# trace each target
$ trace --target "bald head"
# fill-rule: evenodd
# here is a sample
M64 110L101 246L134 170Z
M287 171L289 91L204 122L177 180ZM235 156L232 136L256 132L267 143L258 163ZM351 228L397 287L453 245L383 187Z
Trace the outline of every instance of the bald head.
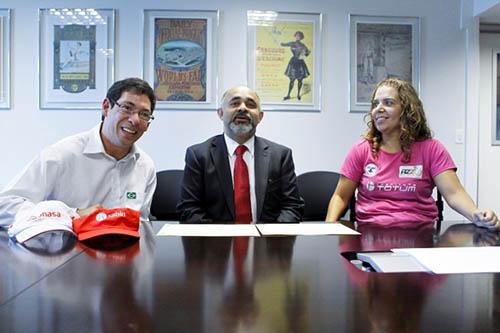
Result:
M221 107L222 107L224 103L231 99L232 97L244 94L251 96L256 100L258 104L260 110L260 98L254 90L246 86L242 85L238 85L226 90L222 96L221 101Z

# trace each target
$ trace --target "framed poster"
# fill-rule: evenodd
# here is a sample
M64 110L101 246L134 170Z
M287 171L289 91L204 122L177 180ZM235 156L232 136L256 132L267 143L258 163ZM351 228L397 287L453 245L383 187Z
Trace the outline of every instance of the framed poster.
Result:
M114 42L115 34L114 9L84 9L80 8L70 9L66 8L62 9L39 9L39 101L40 109L99 109L108 89L114 80Z
M198 110L202 109L215 110L218 96L218 45L219 11L144 10L144 31L143 78L153 87L157 100L156 109L187 110Z
M252 10L247 12L248 34L248 83L260 96L263 107L267 110L310 111L320 111L321 95L322 15L317 13L294 13Z
M0 9L0 109L10 109L10 9Z
M420 74L419 51L420 29L420 19L416 17L393 17L371 16L349 15L350 27L350 54L349 58L350 64L349 86L350 90L350 112L369 112L372 93L378 82L388 77L397 77L412 83L415 89L419 92Z
M492 70L493 75L492 79L493 83L492 100L492 145L500 145L500 50L493 50L493 72Z

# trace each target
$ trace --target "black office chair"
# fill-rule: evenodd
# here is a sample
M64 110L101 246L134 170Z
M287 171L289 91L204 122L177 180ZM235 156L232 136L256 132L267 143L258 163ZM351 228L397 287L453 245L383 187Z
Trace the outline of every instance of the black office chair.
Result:
M183 176L183 170L164 170L157 173L157 186L153 198L151 208L151 213L157 220L178 221L179 217L176 211L176 205L179 200L182 180Z
M326 171L313 171L302 174L297 177L299 192L305 203L303 218L304 221L324 221L326 217L329 202L335 190L340 177L340 174L336 172ZM343 213L342 216L344 216L350 206L350 204Z
M444 205L441 193L437 190L437 196L436 203L438 210L438 219L436 223L436 228L439 232L441 226L441 222L443 219L443 215Z

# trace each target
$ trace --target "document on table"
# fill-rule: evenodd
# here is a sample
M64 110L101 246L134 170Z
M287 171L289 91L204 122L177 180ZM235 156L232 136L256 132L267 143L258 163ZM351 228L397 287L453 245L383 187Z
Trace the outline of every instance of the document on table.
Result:
M422 265L431 271L438 274L467 273L481 273L500 272L500 247L492 246L487 247L453 247L431 248L419 248L391 249L396 253L405 253L412 256Z
M251 236L260 236L254 224L172 224L166 223L157 234L159 236L191 236L214 237Z
M304 223L279 223L257 224L256 226L262 235L360 235L360 233L345 226L340 223L327 223L323 222L319 223L310 223L306 222Z

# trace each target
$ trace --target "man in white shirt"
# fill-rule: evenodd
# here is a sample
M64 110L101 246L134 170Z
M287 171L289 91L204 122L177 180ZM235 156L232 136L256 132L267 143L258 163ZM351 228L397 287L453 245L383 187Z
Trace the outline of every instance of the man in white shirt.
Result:
M109 89L102 103L102 122L88 131L68 137L42 150L17 177L0 192L0 227L6 227L13 223L16 213L25 205L31 205L48 200L58 200L75 209L80 216L85 216L97 209L105 208L128 207L140 211L142 220L148 219L152 198L156 185L156 175L153 160L135 144L147 129L154 118L152 114L156 103L154 92L147 82L136 78L128 78L114 83Z

